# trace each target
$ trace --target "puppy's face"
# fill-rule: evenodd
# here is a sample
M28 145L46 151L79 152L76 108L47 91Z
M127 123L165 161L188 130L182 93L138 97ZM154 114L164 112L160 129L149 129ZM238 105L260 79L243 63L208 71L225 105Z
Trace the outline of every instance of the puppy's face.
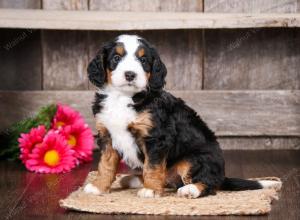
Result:
M116 87L122 90L138 91L146 88L147 83L150 76L150 66L151 58L149 48L142 44L136 36L121 35L116 41L113 47L108 51L107 66L106 70L108 75L107 76L107 81L114 87Z
M155 49L151 46L143 39L135 35L121 35L113 41L106 43L89 65L88 70L89 78L97 87L101 88L109 85L114 88L123 91L135 93L146 89L159 90L164 86L165 82L166 70L165 66L161 61Z

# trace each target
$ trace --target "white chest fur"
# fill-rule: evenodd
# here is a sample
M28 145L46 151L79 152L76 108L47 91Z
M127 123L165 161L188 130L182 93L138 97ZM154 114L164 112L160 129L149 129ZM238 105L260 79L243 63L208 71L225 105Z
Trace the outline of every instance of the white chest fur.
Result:
M102 107L101 112L96 115L96 120L102 123L107 128L111 135L113 148L119 152L123 156L123 160L127 163L126 164L132 168L142 167L143 165L138 158L139 149L136 143L134 138L127 128L128 124L136 119L137 115L136 111L128 105L133 104L131 97L117 91L104 92L107 96L105 100L101 103Z

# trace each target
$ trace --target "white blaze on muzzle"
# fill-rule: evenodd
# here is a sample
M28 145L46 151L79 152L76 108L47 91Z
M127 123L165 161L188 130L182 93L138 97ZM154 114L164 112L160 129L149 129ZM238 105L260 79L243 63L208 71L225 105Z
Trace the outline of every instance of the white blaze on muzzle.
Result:
M131 87L132 90L137 90L137 91L141 90L145 88L147 84L147 79L146 74L141 63L138 58L137 59L136 53L140 45L139 41L137 36L127 35L122 35L118 38L117 42L123 43L125 51L125 55L118 64L115 70L112 71L112 84L114 87L118 87L123 88L127 90ZM130 82L127 81L124 73L128 71L130 71L135 73L135 79Z

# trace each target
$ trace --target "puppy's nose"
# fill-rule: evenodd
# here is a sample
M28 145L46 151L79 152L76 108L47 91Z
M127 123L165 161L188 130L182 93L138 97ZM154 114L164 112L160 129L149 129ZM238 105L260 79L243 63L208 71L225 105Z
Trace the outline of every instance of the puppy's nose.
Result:
M133 81L136 76L136 73L135 73L131 71L126 71L125 73L125 77L128 82L129 82Z

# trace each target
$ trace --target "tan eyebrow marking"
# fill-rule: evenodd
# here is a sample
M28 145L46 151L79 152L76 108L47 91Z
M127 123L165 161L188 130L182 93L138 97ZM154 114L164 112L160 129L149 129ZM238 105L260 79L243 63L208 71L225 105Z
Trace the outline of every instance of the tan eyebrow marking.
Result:
M144 48L139 48L137 53L139 58L140 57L141 57L145 55L145 52Z
M125 52L125 50L123 46L122 45L118 45L117 47L116 45L116 51L119 55L123 56Z

